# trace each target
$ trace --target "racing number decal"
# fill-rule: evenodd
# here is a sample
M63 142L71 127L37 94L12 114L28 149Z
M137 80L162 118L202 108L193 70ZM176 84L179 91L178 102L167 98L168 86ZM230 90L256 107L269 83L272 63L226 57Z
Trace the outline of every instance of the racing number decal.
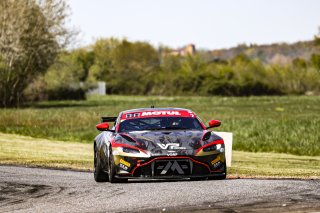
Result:
M131 114L126 114L126 118L140 117L140 113L129 113Z

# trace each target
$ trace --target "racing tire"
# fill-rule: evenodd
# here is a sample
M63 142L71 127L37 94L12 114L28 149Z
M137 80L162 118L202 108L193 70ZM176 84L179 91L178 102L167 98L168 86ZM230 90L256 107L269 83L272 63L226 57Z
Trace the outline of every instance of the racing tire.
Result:
M108 178L110 183L124 183L128 181L128 179L120 179L115 177L116 169L115 167L114 158L111 150L110 149L108 168Z
M96 149L94 149L94 178L96 182L106 182L108 181L108 177L107 173L104 172L100 162L98 159L98 155Z

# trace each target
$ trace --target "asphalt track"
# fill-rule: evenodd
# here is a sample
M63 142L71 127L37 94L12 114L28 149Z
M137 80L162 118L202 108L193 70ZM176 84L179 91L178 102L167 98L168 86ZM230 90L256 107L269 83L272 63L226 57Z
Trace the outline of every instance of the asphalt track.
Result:
M204 181L191 181L187 180L173 181L137 181L119 184L101 183L96 183L93 178L93 174L89 172L83 172L9 166L0 166L0 212L120 212L320 212L320 180L287 180L265 179L235 179Z

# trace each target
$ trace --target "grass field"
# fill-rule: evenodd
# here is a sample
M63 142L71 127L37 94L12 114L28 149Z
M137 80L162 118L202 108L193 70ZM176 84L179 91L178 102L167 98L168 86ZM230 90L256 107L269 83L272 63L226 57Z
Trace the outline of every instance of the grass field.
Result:
M100 116L105 115L112 116L117 115L119 111L133 108L148 107L153 104L157 107L179 107L193 109L206 123L211 119L222 119L222 126L216 130L233 132L234 140L233 149L252 152L261 152L288 153L309 156L320 156L320 96L249 97L177 97L111 96L90 96L87 101L75 101L41 102L28 108L16 109L0 109L0 132L24 135L52 140L71 141L78 141L86 143L90 143L98 132L94 127L100 120Z
M29 166L39 166L57 168L71 168L76 169L87 170L92 168L93 162L92 145L88 144L71 142L56 141L52 141L45 139L33 138L29 136L23 136L10 134L6 134L0 133L0 164L7 164Z
M68 168L92 171L93 165L93 157L92 144L79 143L73 142L54 141L45 139L39 139L26 136L21 136L9 134L4 134L0 133L0 164L11 164L31 166L36 166L60 168ZM308 178L320 178L320 172L319 168L320 162L320 157L300 156L286 154L268 153L254 153L239 151L233 151L233 157L232 166L229 170L228 177L275 177Z

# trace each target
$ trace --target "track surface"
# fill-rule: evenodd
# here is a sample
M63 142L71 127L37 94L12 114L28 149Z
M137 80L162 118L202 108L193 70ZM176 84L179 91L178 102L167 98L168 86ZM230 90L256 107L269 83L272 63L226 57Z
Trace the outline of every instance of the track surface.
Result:
M82 172L8 166L0 166L0 212L9 212L13 211L21 212L129 212L174 212L178 211L189 212L270 212L320 212L320 180L273 180L251 179L235 179L212 181L191 181L187 180L177 181L137 181L121 184L99 183L94 182L92 173Z

